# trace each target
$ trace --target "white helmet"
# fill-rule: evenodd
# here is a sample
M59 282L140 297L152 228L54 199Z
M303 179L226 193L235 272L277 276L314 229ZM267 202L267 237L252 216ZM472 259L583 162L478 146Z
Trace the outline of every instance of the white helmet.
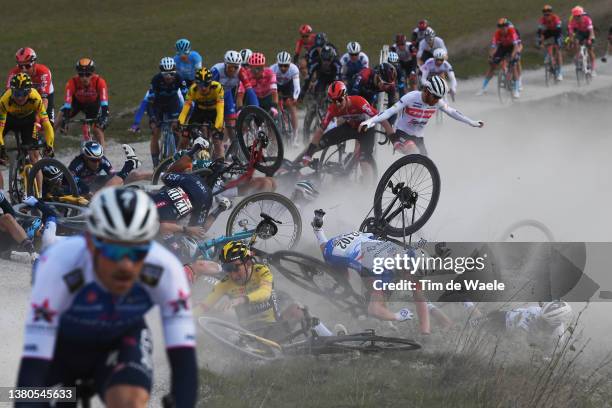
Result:
M87 218L87 227L89 232L97 237L129 243L148 241L152 240L157 234L160 226L158 212L154 201L143 191L121 187L107 187L97 192L90 203L90 212Z
M399 55L395 52L392 51L388 53L388 57L387 58L388 62L394 64L399 62Z
M429 27L425 30L424 34L424 38L427 40L433 40L436 36L436 34L434 30L430 27Z
M361 50L361 48L360 43L352 41L354 42L349 42L347 45L347 50L349 54L359 54Z
M242 58L239 52L238 52L234 50L229 50L225 53L224 58L224 62L227 64L234 64L238 65L242 63Z
M163 57L160 61L159 67L160 71L164 72L173 71L175 70L176 66L174 59L171 57Z
M445 49L441 48L438 48L433 51L433 58L436 59L446 59L447 57L447 53Z
M277 54L277 63L281 65L285 65L290 64L292 59L290 54L289 53L285 51L282 51Z
M299 181L295 184L296 192L300 192L305 199L309 201L313 201L319 196L319 192L310 181L306 180L301 180L303 181Z
M446 94L448 88L445 80L439 76L435 75L427 82L426 88L431 94L439 98L443 98Z
M240 54L242 58L242 63L244 64L248 64L248 61L251 56L253 53L251 49L246 48L240 50Z
M545 303L542 307L542 318L548 323L553 326L557 326L563 323L567 323L571 320L572 314L572 310L571 306L567 303L562 301L558 301L554 302L549 302Z

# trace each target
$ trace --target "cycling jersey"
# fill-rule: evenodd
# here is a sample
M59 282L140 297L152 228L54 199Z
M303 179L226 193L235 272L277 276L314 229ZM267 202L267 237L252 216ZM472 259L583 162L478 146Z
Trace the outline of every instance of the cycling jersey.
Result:
M301 51L303 47L307 55L313 46L314 46L316 34L311 32L306 40L302 39L304 38L299 38L296 42L295 50L294 55L300 56Z
M363 97L355 95L347 96L348 100L343 109L338 108L335 103L331 103L328 108L326 114L321 123L321 129L325 130L334 119L341 118L353 129L357 129L362 121L374 116L377 114L377 110L368 103Z
M189 54L176 54L174 57L177 73L183 78L191 82L194 80L196 71L202 68L203 61L201 55L197 52L191 50Z
M532 306L524 308L517 308L506 312L505 317L505 322L507 330L520 330L531 335L536 335L547 329L557 336L562 336L565 330L565 325L562 324L553 328L547 325L545 327L541 318L542 314L542 308L538 306Z
M559 16L555 14L551 14L549 15L540 17L539 22L539 29L542 31L550 30L551 31L561 30L561 26L562 24L561 20Z
M46 98L50 94L54 92L51 73L48 67L44 65L39 63L35 63L33 69L34 67L34 72L30 75L34 88L40 93L41 97ZM10 88L10 82L13 77L23 71L17 66L10 70L8 76L6 86L7 89Z
M412 32L412 43L416 45L420 43L425 37L426 29L421 30L417 26Z
M90 78L89 84L87 86L82 83L78 76L72 77L67 83L65 89L65 98L64 109L71 109L73 101L74 100L82 104L100 104L100 106L108 106L108 89L105 80L100 76L94 73Z
M45 109L41 96L36 89L31 89L30 93L26 101L23 105L18 105L14 100L12 96L12 90L8 88L0 98L0 145L4 145L4 136L5 128L11 128L7 124L7 119L11 119L24 120L31 117L32 129L27 135L22 134L22 142L25 143L31 139L34 131L34 121L38 118L43 127L45 134L45 139L48 146L52 147L54 140L54 132Z
M211 72L213 76L213 80L218 82L222 85L224 89L229 90L237 89L237 88L241 83L245 89L251 88L250 79L247 73L244 68L239 66L234 76L228 76L225 70L225 63L217 63L211 68Z
M209 187L205 185L199 176L190 174L167 173L162 176L162 181L166 187L152 196L153 199L158 209L161 222L175 222L191 214L188 224L191 226L202 226L206 219L209 210L212 205L212 193Z
M390 47L390 51L393 51L397 53L399 58L399 61L405 63L409 62L415 59L418 49L415 45L407 41L402 48L396 44L395 44Z
M450 83L450 89L454 92L456 92L457 83L452 66L448 61L444 61L443 63L438 66L435 62L435 58L429 58L420 68L422 74L421 78L421 82L424 86L430 77L434 75L446 74L447 79Z
M427 55L431 56L433 50L440 48L447 51L444 41L439 37L435 37L433 41L433 45L431 47L428 42L428 41L424 39L419 42L419 46L417 54L417 59L428 59L423 57L424 53Z
M187 86L185 81L179 74L175 74L171 83L166 82L162 73L158 73L152 78L149 90L146 98L155 105L168 106L176 104L179 99L179 93L187 91Z
M249 329L255 329L277 321L279 314L276 297L273 288L273 274L267 266L260 264L254 264L252 268L251 276L244 286L233 282L227 275L218 284L213 287L213 290L204 301L204 305L208 307L212 307L224 296L234 299L245 296L248 298L248 302L241 304L235 308L240 324Z
M504 47L511 47L518 44L520 40L519 36L516 30L513 26L507 27L507 32L504 34L501 28L496 30L492 38L491 47L494 48L499 46Z
M105 157L107 156L102 156L99 165L97 169L93 170L86 165L85 159L82 155L78 155L71 161L68 167L75 177L85 182L90 181L97 176L104 175L109 175L113 174L113 170L111 162Z
M364 98L372 105L374 105L378 98L378 94L382 91L375 85L375 71L371 68L364 68L354 76L352 82L350 83L349 94L362 96ZM389 106L395 102L396 85L394 84L384 91L387 94Z
M216 114L214 126L217 129L222 129L223 125L224 103L224 90L222 85L218 82L212 81L207 93L203 93L197 84L193 84L189 89L184 106L179 117L179 122L181 125L186 124L187 116L193 104L197 110L211 111L216 111Z
M593 23L591 18L587 15L582 15L579 21L575 18L572 19L568 25L568 32L571 37L575 32L579 32L583 33L593 31Z
M325 245L323 252L324 260L329 264L336 267L347 267L359 271L364 267L371 270L373 265L363 265L364 255L362 251L362 245L365 244L382 242L374 238L374 234L359 232L357 231L339 235L330 239Z
M342 69L342 74L344 80L349 79L360 72L363 68L369 68L369 60L367 56L364 52L360 52L356 61L353 61L348 53L346 53L341 57L340 61Z
M251 72L248 73L250 80L251 86L258 98L262 99L272 94L273 90L277 90L277 81L275 72L271 68L265 67L258 78ZM244 87L240 83L239 93L244 93Z
M341 68L340 61L335 57L333 61L327 62L318 61L309 65L308 70L308 75L304 83L303 91L308 89L313 78L316 72L317 83L317 87L323 89L332 82L336 80L340 80L341 72Z

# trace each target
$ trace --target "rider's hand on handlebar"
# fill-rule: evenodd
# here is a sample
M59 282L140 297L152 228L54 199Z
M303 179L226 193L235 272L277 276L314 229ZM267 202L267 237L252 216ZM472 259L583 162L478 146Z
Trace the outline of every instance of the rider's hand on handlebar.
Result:
M208 149L209 145L209 142L205 139L202 137L198 137L193 143L194 147L196 147L196 145L199 149L200 150Z
M54 157L54 150L52 146L46 145L45 148L45 156L48 157Z
M361 122L359 126L359 130L360 132L364 132L368 130L370 128L374 126L374 124L368 120Z
M476 127L482 128L484 126L484 122L481 120L477 121L478 125L474 127Z

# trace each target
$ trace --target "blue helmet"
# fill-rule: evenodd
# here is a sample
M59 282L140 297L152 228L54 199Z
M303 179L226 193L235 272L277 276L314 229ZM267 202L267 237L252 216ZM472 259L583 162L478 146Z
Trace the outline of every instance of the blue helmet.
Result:
M188 54L191 50L191 45L189 40L183 38L178 40L175 45L176 49L178 53Z

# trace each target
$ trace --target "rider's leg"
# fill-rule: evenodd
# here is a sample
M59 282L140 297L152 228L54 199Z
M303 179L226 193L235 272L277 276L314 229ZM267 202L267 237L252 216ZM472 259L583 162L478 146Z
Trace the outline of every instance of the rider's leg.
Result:
M430 334L431 329L430 325L429 312L427 306L427 300L423 293L421 289L421 285L417 283L417 289L413 293L414 303L415 303L417 315L419 319L419 325L421 334Z
M281 320L290 322L295 321L299 321L304 319L304 315L303 310L300 306L295 303L293 303L281 312ZM319 335L323 337L328 336L332 336L333 334L320 320L319 324L311 328Z
M212 141L213 147L213 155L212 159L224 158L225 152L222 136L220 138L216 136L214 136Z
M298 118L296 102L294 99L287 99L285 102L285 107L289 109L293 131L293 135L294 141L297 141L298 130Z
M377 290L373 290L370 295L367 310L368 315L383 321L396 321L398 320L395 313L389 310L387 307L383 291Z
M153 168L155 168L159 165L160 157L159 159L160 151L159 143L160 133L160 129L154 121L150 121L150 126L152 130L152 135L150 143L150 152L153 165Z
M0 216L0 230L8 233L13 239L17 243L21 243L28 238L26 233L24 229L18 224L16 220L12 215L8 214L4 214Z
M101 144L104 148L105 146L105 137L104 132L101 128L97 126L93 126L93 132L95 137L99 144Z
M276 190L276 184L275 180L271 177L253 177L248 183L238 186L238 195L241 196L248 195L254 192L272 192Z
M588 49L588 53L590 58L591 68L592 71L595 71L596 65L596 59L595 50L593 45L591 45L591 46L586 49Z
M429 312L436 322L444 328L442 329L447 329L453 326L453 322L443 311L438 308L432 303L428 302L427 304Z
M30 162L33 166L36 162L40 160L40 154L39 150L31 150L27 152L29 157ZM40 171L36 174L35 178L36 182L36 186L38 186L38 190L42 196L43 175Z

